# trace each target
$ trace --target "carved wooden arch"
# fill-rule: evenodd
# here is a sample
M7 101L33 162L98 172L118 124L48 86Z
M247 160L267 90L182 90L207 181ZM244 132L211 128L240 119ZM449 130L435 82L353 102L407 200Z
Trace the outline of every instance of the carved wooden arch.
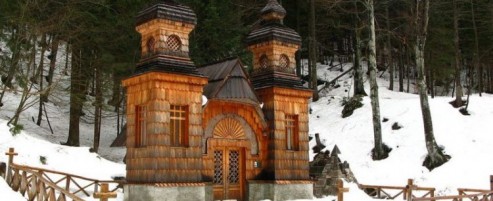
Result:
M224 114L218 115L211 119L205 129L204 134L202 141L202 149L203 153L207 153L207 140L210 138L214 138L214 130L218 124L222 122L223 120L227 121L236 120L242 127L242 129L244 133L244 137L249 140L250 142L251 148L250 146L250 151L252 155L257 155L258 153L258 142L257 138L250 125L240 116L236 114L230 113L226 114ZM243 136L236 135L239 137L243 137Z

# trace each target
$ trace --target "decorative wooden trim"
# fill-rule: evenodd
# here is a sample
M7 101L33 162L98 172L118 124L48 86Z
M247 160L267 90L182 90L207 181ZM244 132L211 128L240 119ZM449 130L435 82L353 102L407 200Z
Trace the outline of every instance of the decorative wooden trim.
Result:
M194 187L203 186L207 186L207 184L205 183L153 183L155 184L150 184L158 187Z
M277 184L282 185L299 184L312 184L316 182L309 180L247 180L247 183L264 184Z
M231 113L226 113L228 114L224 114L213 117L215 118L210 119L204 131L204 135L202 139L202 147L203 153L207 153L207 140L210 138L214 138L214 130L217 124L221 122L223 120L227 118L230 118L238 121L238 122L243 128L244 134L249 141L251 146L250 147L250 154L255 155L259 153L259 143L257 137L251 127L248 123L247 121L237 114Z

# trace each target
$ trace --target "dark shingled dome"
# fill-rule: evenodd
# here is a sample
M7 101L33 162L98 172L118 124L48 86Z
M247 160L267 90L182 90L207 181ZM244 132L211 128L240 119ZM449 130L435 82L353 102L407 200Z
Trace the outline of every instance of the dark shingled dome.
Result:
M287 12L286 11L277 1L278 0L269 0L266 6L261 10L261 14L263 15L268 14L274 12L281 14L282 16L286 15Z
M139 12L138 16L136 18L136 22L137 26L154 19L167 19L195 25L197 20L195 14L193 10L187 6L179 4L171 0L165 0L157 3Z

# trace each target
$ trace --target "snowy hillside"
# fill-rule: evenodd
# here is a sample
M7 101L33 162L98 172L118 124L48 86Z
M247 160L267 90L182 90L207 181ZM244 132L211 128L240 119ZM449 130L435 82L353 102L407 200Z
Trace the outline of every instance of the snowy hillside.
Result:
M490 133L493 129L493 96L485 94L481 97L473 94L469 108L470 116L464 116L448 104L450 97L441 97L430 100L436 140L452 158L448 163L430 172L421 165L426 153L419 100L417 95L389 91L385 88L388 84L385 79L380 79L380 104L382 118L389 118L388 122L382 123L383 141L393 149L388 158L382 161L372 161L370 154L373 143L373 134L370 101L368 97L364 97L364 106L356 110L353 115L345 119L341 117L341 100L351 94L352 84L351 76L345 75L338 83L340 87L326 92L320 100L311 104L312 113L310 117L310 134L319 133L329 150L337 143L342 153L339 158L348 161L356 177L361 184L405 186L407 179L412 177L419 186L437 188L437 194L456 194L456 188L460 187L489 189L488 176L493 174L493 163L490 159L493 137ZM16 158L16 163L62 171L97 179L109 179L113 176L125 175L125 165L121 162L125 153L125 148L110 148L109 145L116 136L116 116L109 109L105 112L101 145L101 155L89 152L89 148L92 144L92 122L86 119L81 125L81 147L76 148L59 145L61 141L65 141L68 133L68 104L63 102L69 97L62 97L55 103L51 102L46 106L55 132L51 134L45 120L40 128L31 120L37 113L36 105L24 112L20 123L24 125L24 132L12 137L6 124L17 104L6 104L0 110L0 162L8 159L3 153L10 147L14 147L19 154ZM345 184L350 187L350 192L345 194L348 200L373 200L357 189L356 184ZM2 179L0 181L0 194L3 201L4 195L9 196L7 200L23 200L18 193L12 192ZM340 71L326 71L327 66L320 65L319 70L319 77L330 80L338 75ZM20 94L8 93L4 103L17 103ZM392 130L391 126L395 121L403 127L399 130ZM40 161L40 156L47 157L47 164L43 165ZM318 199L332 201L334 197ZM120 193L118 200L123 199ZM351 65L345 65L346 70ZM310 153L311 158L315 155Z

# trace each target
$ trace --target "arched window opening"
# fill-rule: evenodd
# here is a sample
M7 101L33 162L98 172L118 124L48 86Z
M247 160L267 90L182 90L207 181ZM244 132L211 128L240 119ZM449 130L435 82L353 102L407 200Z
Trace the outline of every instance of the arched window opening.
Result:
M290 62L288 56L284 54L280 55L279 63L279 67L282 68L288 68L290 64Z
M180 51L181 49L182 43L180 39L177 35L170 35L167 40L166 43L168 48L173 51Z
M264 53L260 58L259 60L260 68L264 68L263 69L268 67L269 63L269 61L266 55Z
M146 45L148 53L153 53L155 50L155 39L152 37L148 39Z

